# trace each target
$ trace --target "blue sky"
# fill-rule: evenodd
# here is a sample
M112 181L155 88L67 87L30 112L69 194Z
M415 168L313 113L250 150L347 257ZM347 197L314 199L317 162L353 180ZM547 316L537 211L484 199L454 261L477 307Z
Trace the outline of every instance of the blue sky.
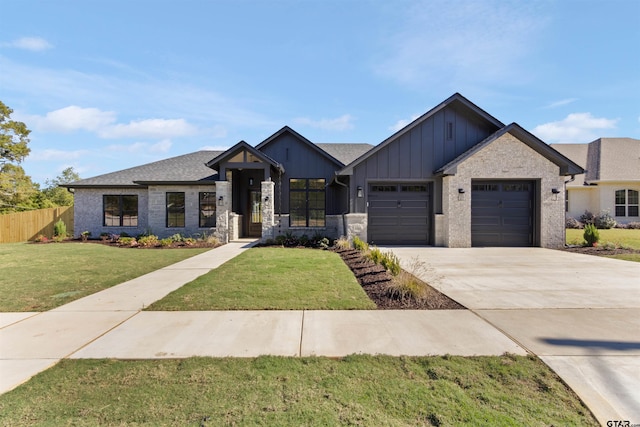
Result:
M505 124L516 122L548 143L585 143L599 137L640 137L640 0L581 1L399 1L391 0L165 1L50 1L10 0L2 3L3 24L0 30L0 100L15 110L12 118L24 121L31 130L31 153L21 166L39 184L58 175L70 165L84 178L202 149L225 149L243 139L254 146L287 124L313 142L364 142L376 144L457 91Z

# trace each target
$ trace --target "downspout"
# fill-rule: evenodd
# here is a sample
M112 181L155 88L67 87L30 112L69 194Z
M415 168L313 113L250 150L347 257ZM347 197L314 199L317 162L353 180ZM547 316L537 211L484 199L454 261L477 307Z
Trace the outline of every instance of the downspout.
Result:
M339 181L338 178L338 174L336 170L335 173L334 180L338 185L342 186L347 189L346 195L347 197L347 202L346 206L349 207L350 202L349 195L349 188L346 184ZM346 217L345 219L346 212L343 212L342 217L343 232L342 235L343 236L347 237L346 222Z

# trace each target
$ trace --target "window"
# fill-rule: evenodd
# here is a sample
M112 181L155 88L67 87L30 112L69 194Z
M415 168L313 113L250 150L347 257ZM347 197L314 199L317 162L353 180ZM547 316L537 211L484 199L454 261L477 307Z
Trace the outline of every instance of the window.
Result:
M199 192L199 227L216 227L216 192Z
M499 191L498 185L496 184L473 184L472 187L472 191Z
M633 217L639 216L639 191L635 190L628 189L626 190L617 190L615 193L615 216L622 217L626 216Z
M325 179L290 179L290 226L309 227L325 227Z
M397 190L397 186L395 185L371 185L371 191L374 192L396 192Z
M131 227L136 227L138 224L138 195L103 195L103 225L106 226Z
M166 192L166 224L167 228L185 227L185 192Z

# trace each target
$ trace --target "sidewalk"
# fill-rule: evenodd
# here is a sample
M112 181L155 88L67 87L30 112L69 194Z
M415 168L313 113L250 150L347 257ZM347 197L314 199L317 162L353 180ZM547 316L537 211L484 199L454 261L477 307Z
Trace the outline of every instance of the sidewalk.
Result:
M356 353L397 355L499 355L505 353L526 354L525 350L472 312L464 310L419 311L220 311L198 312L147 312L143 309L179 287L208 272L252 246L254 242L245 241L228 244L44 313L2 313L0 319L0 393L11 390L64 358L116 358L139 359L180 358L195 356L226 357L253 357L261 355L340 357Z

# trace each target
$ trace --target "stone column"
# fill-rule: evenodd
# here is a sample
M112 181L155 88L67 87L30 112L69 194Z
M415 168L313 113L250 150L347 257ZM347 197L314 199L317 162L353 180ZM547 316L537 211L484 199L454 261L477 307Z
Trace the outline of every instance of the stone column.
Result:
M216 204L217 202L216 211L216 235L223 243L227 243L231 240L229 235L230 229L229 217L231 204L231 183L227 181L218 181L216 184Z
M275 183L271 181L263 181L261 184L262 210L262 234L261 241L263 244L266 240L275 238L275 211L274 207L275 197Z

